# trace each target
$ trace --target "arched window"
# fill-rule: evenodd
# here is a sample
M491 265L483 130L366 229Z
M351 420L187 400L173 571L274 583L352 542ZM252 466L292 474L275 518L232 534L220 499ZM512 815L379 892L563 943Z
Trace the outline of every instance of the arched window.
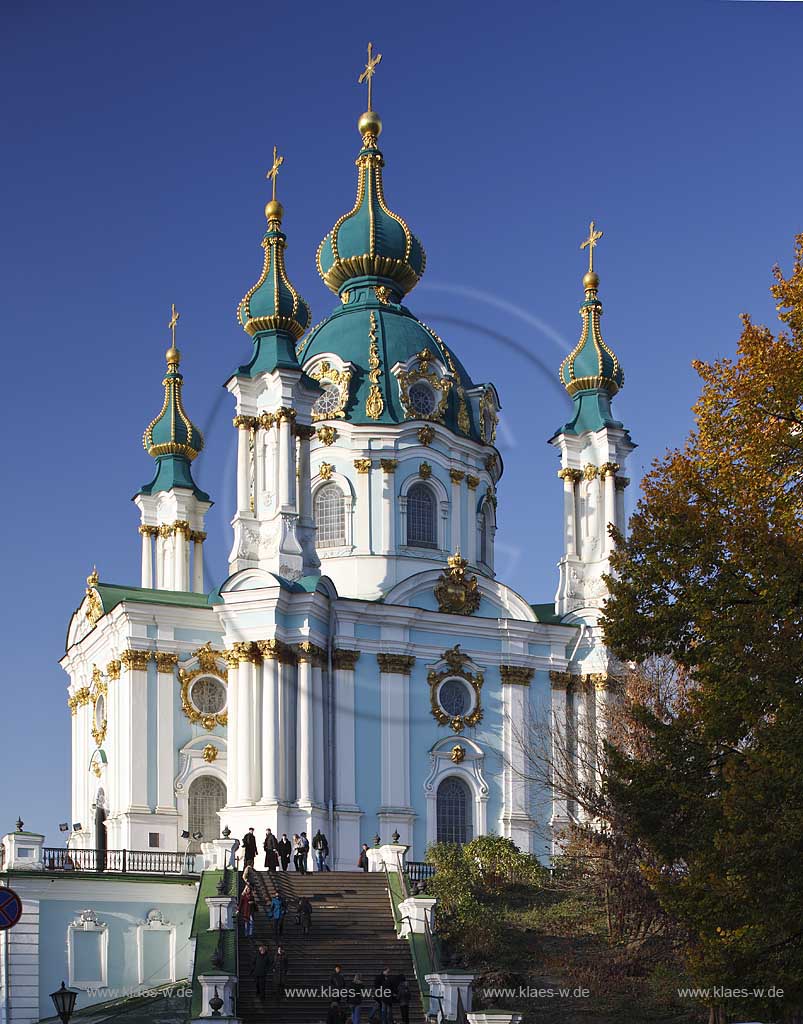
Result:
M338 410L341 400L341 395L340 388L334 383L327 382L323 384L323 391L316 400L313 406L313 411L317 419L331 417Z
M436 407L436 400L435 395L431 387L426 383L422 381L418 381L411 386L409 390L409 404L412 411L415 415L426 418L432 415Z
M208 775L202 775L194 780L189 787L188 800L188 829L190 833L201 832L202 840L192 840L189 848L190 852L199 852L201 842L209 842L220 837L220 821L217 812L226 804L226 787L218 778Z
M437 548L436 499L434 493L430 487L422 483L415 483L409 490L407 496L407 544L412 546Z
M472 838L472 797L468 786L462 779L452 776L443 780L437 788L437 842L465 844Z
M317 547L322 548L340 546L346 544L345 531L345 503L343 494L338 486L330 483L325 485L317 491L314 501L314 516L317 529Z

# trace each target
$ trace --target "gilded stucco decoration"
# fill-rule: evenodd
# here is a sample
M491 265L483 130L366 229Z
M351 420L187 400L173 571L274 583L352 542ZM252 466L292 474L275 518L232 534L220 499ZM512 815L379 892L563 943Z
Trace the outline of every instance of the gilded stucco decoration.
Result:
M86 579L87 585L86 592L87 606L85 614L91 626L94 626L104 613L102 603L98 592L96 588L99 582L99 578L96 567Z
M468 563L458 551L447 560L447 565L435 586L434 592L440 611L447 613L469 615L477 611L481 600L477 577L466 573Z
M451 377L439 376L432 367L433 353L428 349L423 349L417 356L417 367L410 370L400 370L397 375L400 392L400 399L407 419L427 419L438 422L443 422L447 410L448 398L453 382ZM436 396L440 396L432 412L428 416L414 409L411 404L410 395L410 388L419 381L425 381L433 390Z
M379 420L384 410L384 402L379 384L381 373L381 364L379 356L377 333L377 323L375 311L370 311L368 373L368 379L370 383L369 393L366 399L365 412L370 419Z
M491 445L495 443L498 424L498 414L492 390L487 387L483 392L479 404L480 433L483 441L487 444Z
M446 650L439 665L429 671L427 678L430 688L431 709L433 716L440 725L447 725L456 733L461 733L465 728L477 725L483 719L483 711L481 703L481 691L485 675L480 671L473 671L467 667L471 661L460 649L459 644L454 647ZM451 715L439 703L439 691L442 683L452 679L462 680L474 694L473 708L467 714Z
M338 370L327 360L322 360L312 368L306 370L307 375L324 387L328 384L337 387L339 396L337 406L330 411L313 412L312 417L313 421L337 418L345 418L345 412L349 397L349 390L352 377L351 369Z
M432 442L435 436L435 430L430 426L426 425L419 428L417 434L420 443L424 446L429 446Z
M207 744L202 751L202 757L205 762L211 764L217 759L219 751L217 747L213 744Z
M97 747L101 746L105 739L107 732L107 725L106 708L108 688L107 682L98 666L94 664L92 674L92 684L90 689L92 706L91 733Z
M328 446L332 445L338 436L337 430L331 426L323 426L318 428L316 432L318 439L323 445Z
M215 650L207 643L194 653L192 660L196 661L196 667L192 669L179 668L178 672L182 710L189 721L195 723L200 722L206 730L211 730L217 725L226 726L228 719L226 708L214 714L201 712L193 703L190 694L192 685L199 677L210 677L226 688L228 680L228 670L224 667L226 660L224 652Z

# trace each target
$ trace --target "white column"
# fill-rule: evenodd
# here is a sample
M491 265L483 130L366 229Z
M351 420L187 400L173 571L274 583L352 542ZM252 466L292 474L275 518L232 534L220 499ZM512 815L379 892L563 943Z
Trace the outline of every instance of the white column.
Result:
M126 783L121 793L121 810L148 812L147 767L149 762L147 745L148 733L147 666L151 656L150 651L130 650L121 655L122 669L120 683L121 699L118 706L124 724L122 728L122 767L125 772L124 779Z
M250 435L250 417L237 416L234 423L238 428L237 488L237 510L239 515L250 515L250 453L249 449Z
M356 534L354 540L358 552L367 553L372 550L371 539L371 517L372 513L370 495L371 473L371 462L369 458L355 460L354 464L357 471L356 482Z
M278 793L281 801L290 801L296 798L296 701L295 697L296 673L294 662L289 655L282 655L279 665L278 712L277 738L279 743L278 760Z
M110 816L116 816L121 808L120 794L122 747L121 731L124 723L120 709L121 703L121 662L115 661L107 665L108 689L106 698L108 727L104 746L109 762L107 773L108 784L106 788ZM73 821L83 821L81 817L74 817Z
M322 665L320 661L313 666L313 749L314 771L314 801L321 804L324 802L325 786L325 773L326 751L324 745L324 706L323 673Z
M564 550L567 557L572 558L577 556L577 528L576 505L576 481L581 475L580 470L565 469L561 471L564 488Z
M255 740L256 730L261 726L256 704L256 660L258 656L252 649L250 643L234 644L240 658L238 677L238 726L237 735L231 737L229 747L238 763L238 780L241 788L240 797L241 802L248 803L254 802L258 797L258 791Z
M552 812L551 819L553 823L564 824L568 818L567 798L565 792L571 773L568 747L567 690L569 678L568 673L552 672L550 676L551 680L551 755L552 767L551 772L553 785L552 796Z
M380 738L381 760L381 806L396 808L410 808L410 736L409 691L410 674L415 660L412 656L389 654L378 654L377 658L380 672Z
M241 724L240 717L240 695L239 678L240 660L236 648L225 652L228 667L227 686L227 806L236 805L242 803L242 791L238 748L240 744Z
M452 498L451 499L451 536L450 549L453 553L461 548L461 531L463 514L462 503L462 482L465 476L463 471L451 469L450 473Z
M334 673L336 775L335 794L337 806L347 808L356 806L356 758L355 725L355 666L359 656L358 650L335 650L333 657Z
M312 431L311 427L299 425L297 429L298 437L298 507L300 519L308 521L312 519L311 496L310 482L311 478L310 461L310 450Z
M477 565L478 546L477 544L478 534L477 501L476 488L479 482L477 477L470 476L466 479L468 484L467 499L467 523L468 531L466 551L465 555L470 565Z
M154 585L156 589L165 589L164 584L164 560L165 556L164 552L165 544L165 540L160 530L156 533L155 548L155 580Z
M206 535L200 531L193 531L191 537L193 544L193 591L197 593L204 593L204 587L203 548L203 542Z
M156 813L170 812L175 809L174 783L175 769L174 721L173 717L174 699L174 671L178 660L176 655L164 654L160 653L157 657L157 700L156 704L157 726L157 800Z
M81 763L83 759L79 744L80 738L78 714L80 709L72 706L71 711L71 796L71 823L81 821L83 824L83 819L79 816L82 812L80 805L80 781L87 766Z
M175 542L176 536L175 531L172 526L165 526L165 532L166 534L163 541L164 565L162 587L167 590L175 590Z
M610 695L608 679L604 676L593 677L593 695L595 707L595 781L597 786L601 786L604 761L604 742L607 737L608 731L609 699Z
M613 549L613 541L608 532L610 525L616 525L616 500L615 475L616 463L607 463L602 468L604 495L604 551L609 554Z
M625 506L625 496L624 492L627 485L627 478L619 477L615 477L616 497L616 525L618 530L623 533L625 532L626 523Z
M382 552L388 554L394 553L396 544L395 533L395 513L396 509L395 490L395 479L394 475L397 463L396 459L381 459L383 474L382 527ZM402 543L406 542L406 538L402 538Z
M314 655L299 649L298 656L297 711L297 734L296 753L297 775L297 801L302 804L309 804L313 802L314 770L313 751L312 747L314 734L313 683L313 665Z
M291 418L288 414L289 410L279 410L279 459L280 467L279 482L280 486L279 499L280 509L287 511L295 511L296 491L295 458L295 439L292 433Z
M153 538L154 528L150 526L143 525L138 528L142 539L141 566L141 587L148 589L153 587Z
M274 803L279 800L281 735L281 720L279 716L279 665L276 652L268 649L265 643L260 645L263 656L262 687L262 772L261 801Z
M175 574L175 590L184 592L189 590L189 525L182 522L181 525L177 524L174 530Z
M268 457L269 466L266 477L266 486L270 487L271 493L272 511L275 512L279 506L280 476L279 441L278 423L274 422L273 427L269 430L268 443L269 448Z
M529 689L533 671L527 667L502 665L500 669L504 717L503 728L503 742L504 758L503 779L504 803L503 818L506 835L525 851L529 852L532 840L530 824L531 820L528 777L530 773L527 751L530 740Z
M594 758L594 749L592 733L591 702L589 696L587 683L583 677L576 677L577 681L573 696L575 710L576 732L575 755L575 769L578 789L593 786ZM582 806L578 806L578 816L585 819L587 815Z

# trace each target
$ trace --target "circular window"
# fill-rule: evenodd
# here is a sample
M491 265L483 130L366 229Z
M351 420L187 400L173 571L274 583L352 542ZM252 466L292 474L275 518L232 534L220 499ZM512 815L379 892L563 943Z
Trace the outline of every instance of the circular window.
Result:
M431 387L426 383L419 381L412 385L409 391L409 403L413 412L421 416L430 416L435 411L436 405L435 396Z
M438 700L445 713L452 717L462 716L468 713L472 704L472 698L465 683L457 679L447 679L441 686L438 696Z
M336 384L328 383L324 385L323 392L314 403L313 412L320 417L326 417L336 412L339 408L341 398L340 389Z
M99 695L95 704L94 723L98 731L103 729L106 716L105 709L105 698L102 694Z
M190 700L197 710L203 715L212 715L217 714L223 710L226 704L226 688L220 681L212 678L201 678L194 682L190 691Z

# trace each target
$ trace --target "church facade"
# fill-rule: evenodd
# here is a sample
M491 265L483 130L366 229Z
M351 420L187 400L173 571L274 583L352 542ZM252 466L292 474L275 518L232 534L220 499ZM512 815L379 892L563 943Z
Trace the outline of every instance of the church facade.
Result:
M591 230L580 339L559 370L573 403L573 417L551 438L559 463L554 512L564 520L564 543L555 602L533 605L494 574L494 551L502 461L495 444L500 401L493 383L476 383L447 343L408 309L406 298L426 269L423 245L385 199L379 117L370 108L359 120L356 200L321 242L316 258L321 278L336 297L335 309L313 328L309 307L293 287L285 262L284 210L274 197L266 206L263 271L238 305L238 319L253 344L250 357L227 380L238 443L236 508L227 576L210 592L205 587L203 552L210 497L195 484L191 468L205 441L185 410L174 314L161 411L145 430L144 446L155 463L155 477L136 494L142 562L139 585L110 584L93 573L70 625L64 659L72 726L72 850L182 851L217 839L221 830L327 833L335 868L354 869L361 843L398 834L417 860L434 841L458 841L492 831L512 838L521 849L543 856L575 810L537 781L531 735L545 721L559 748L585 772L603 733L610 661L598 625L611 542L608 525L624 529L625 462L634 444L611 412L611 399L623 384L621 366L599 332L601 312Z

